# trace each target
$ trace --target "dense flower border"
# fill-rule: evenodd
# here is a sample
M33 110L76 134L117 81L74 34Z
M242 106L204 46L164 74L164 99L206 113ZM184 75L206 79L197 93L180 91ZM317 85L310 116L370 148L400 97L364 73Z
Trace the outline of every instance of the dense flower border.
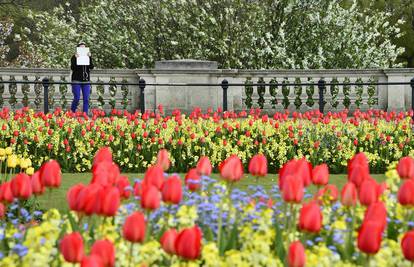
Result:
M62 215L56 210L46 211L43 215L37 211L31 212L21 206L33 196L60 186L61 176L59 164L53 160L47 162L30 177L21 172L0 185L0 200L7 205L1 204L0 214L3 219L0 229L0 266L68 266L79 263L83 266L220 266L288 266L292 267L313 266L410 266L414 260L414 235L411 208L414 204L414 159L409 157L402 158L397 165L393 164L387 173L387 183L380 184L370 177L368 161L363 153L356 154L348 164L348 182L339 193L337 188L329 183L329 173L326 165L312 166L306 159L288 161L280 171L278 183L269 192L253 183L247 192L232 188L244 175L241 160L233 155L221 163L219 168L222 181L217 181L209 178L212 169L208 158L204 157L185 177L185 187L176 174L169 175L163 172L169 169L171 163L166 150L161 150L158 154L156 164L148 169L143 180L136 180L132 187L120 174L117 165L112 162L112 153L108 148L102 148L93 161L92 178L90 184L77 184L68 191L67 200L72 211ZM249 161L249 173L259 179L267 179L267 159L259 153ZM313 186L317 189L313 195L309 189ZM11 183L11 191L7 191L7 183Z
M134 114L123 111L115 110L108 116L103 111L95 110L90 118L81 115L57 110L52 114L35 113L31 110L25 109L14 112L4 109L0 113L0 144L4 146L12 146L19 154L32 160L34 167L38 168L43 162L51 158L58 160L65 172L82 172L90 170L93 156L100 147L109 146L114 152L114 159L124 172L144 172L149 165L154 164L158 150L165 148L169 151L172 163L171 171L185 172L188 166L194 166L201 156L208 156L215 167L222 161L234 153L240 157L246 170L248 160L257 153L263 153L269 160L269 172L275 172L290 159L305 156L313 164L327 163L333 173L344 172L348 160L357 152L364 151L370 161L372 172L383 172L390 163L406 155L413 154L414 142L412 138L411 119L412 112L408 113L387 112L374 110L366 112L357 111L349 116L347 111L323 115L316 111L302 113L277 113L272 116L261 115L259 110L253 110L236 114L232 112L210 111L204 114L197 109L188 117L175 110L171 116L163 115L162 108L156 113Z

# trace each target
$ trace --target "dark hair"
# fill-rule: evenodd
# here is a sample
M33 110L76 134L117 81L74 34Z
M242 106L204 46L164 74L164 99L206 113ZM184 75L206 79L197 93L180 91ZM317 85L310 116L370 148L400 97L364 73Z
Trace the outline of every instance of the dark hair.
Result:
M77 46L78 47L80 47L82 45L86 45L85 42L81 41L80 41Z

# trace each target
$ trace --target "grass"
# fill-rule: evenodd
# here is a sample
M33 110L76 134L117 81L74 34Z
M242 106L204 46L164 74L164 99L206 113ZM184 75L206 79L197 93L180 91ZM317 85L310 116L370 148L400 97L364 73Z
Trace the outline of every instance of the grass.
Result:
M68 206L66 200L66 193L69 188L75 184L80 183L88 184L91 179L91 173L64 173L62 177L62 183L60 188L52 190L50 194L47 192L39 198L40 209L45 209L56 208L61 211L64 212L68 210ZM271 174L266 177L259 179L259 184L269 191L273 184L277 183L277 174ZM347 179L345 174L338 174L334 175L330 175L330 183L336 185L340 190L347 180ZM247 190L249 185L255 185L255 178L248 176L236 183L236 187L242 190ZM124 175L129 177L132 184L135 178L142 178L144 174L138 174L128 173ZM379 182L385 181L385 175L381 174L375 174L371 176ZM213 173L212 177L218 179L219 175ZM185 176L180 173L181 178Z

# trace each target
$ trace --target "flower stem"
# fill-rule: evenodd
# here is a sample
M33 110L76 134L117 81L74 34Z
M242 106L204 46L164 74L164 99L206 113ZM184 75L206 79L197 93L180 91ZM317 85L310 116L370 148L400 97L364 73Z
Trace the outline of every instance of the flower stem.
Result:
M129 261L129 266L133 266L133 262L132 258L133 254L133 248L134 244L135 243L131 242L130 247L130 254L129 252L130 256Z

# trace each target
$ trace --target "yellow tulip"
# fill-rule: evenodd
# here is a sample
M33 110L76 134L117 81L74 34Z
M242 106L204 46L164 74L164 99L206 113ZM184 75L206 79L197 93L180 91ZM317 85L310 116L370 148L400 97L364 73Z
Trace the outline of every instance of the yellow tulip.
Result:
M17 164L18 166L18 161L19 161L16 155L12 154L14 155L10 155L7 160L7 166L10 168L16 168Z
M6 152L4 148L0 148L0 157L1 157L5 156Z
M12 153L12 148L10 147L8 147L5 149L6 155L11 155Z
M35 174L34 173L34 168L32 167L30 167L26 169L26 174L31 175Z
M20 167L23 169L25 169L29 167L26 160L25 159L21 159L20 162Z

